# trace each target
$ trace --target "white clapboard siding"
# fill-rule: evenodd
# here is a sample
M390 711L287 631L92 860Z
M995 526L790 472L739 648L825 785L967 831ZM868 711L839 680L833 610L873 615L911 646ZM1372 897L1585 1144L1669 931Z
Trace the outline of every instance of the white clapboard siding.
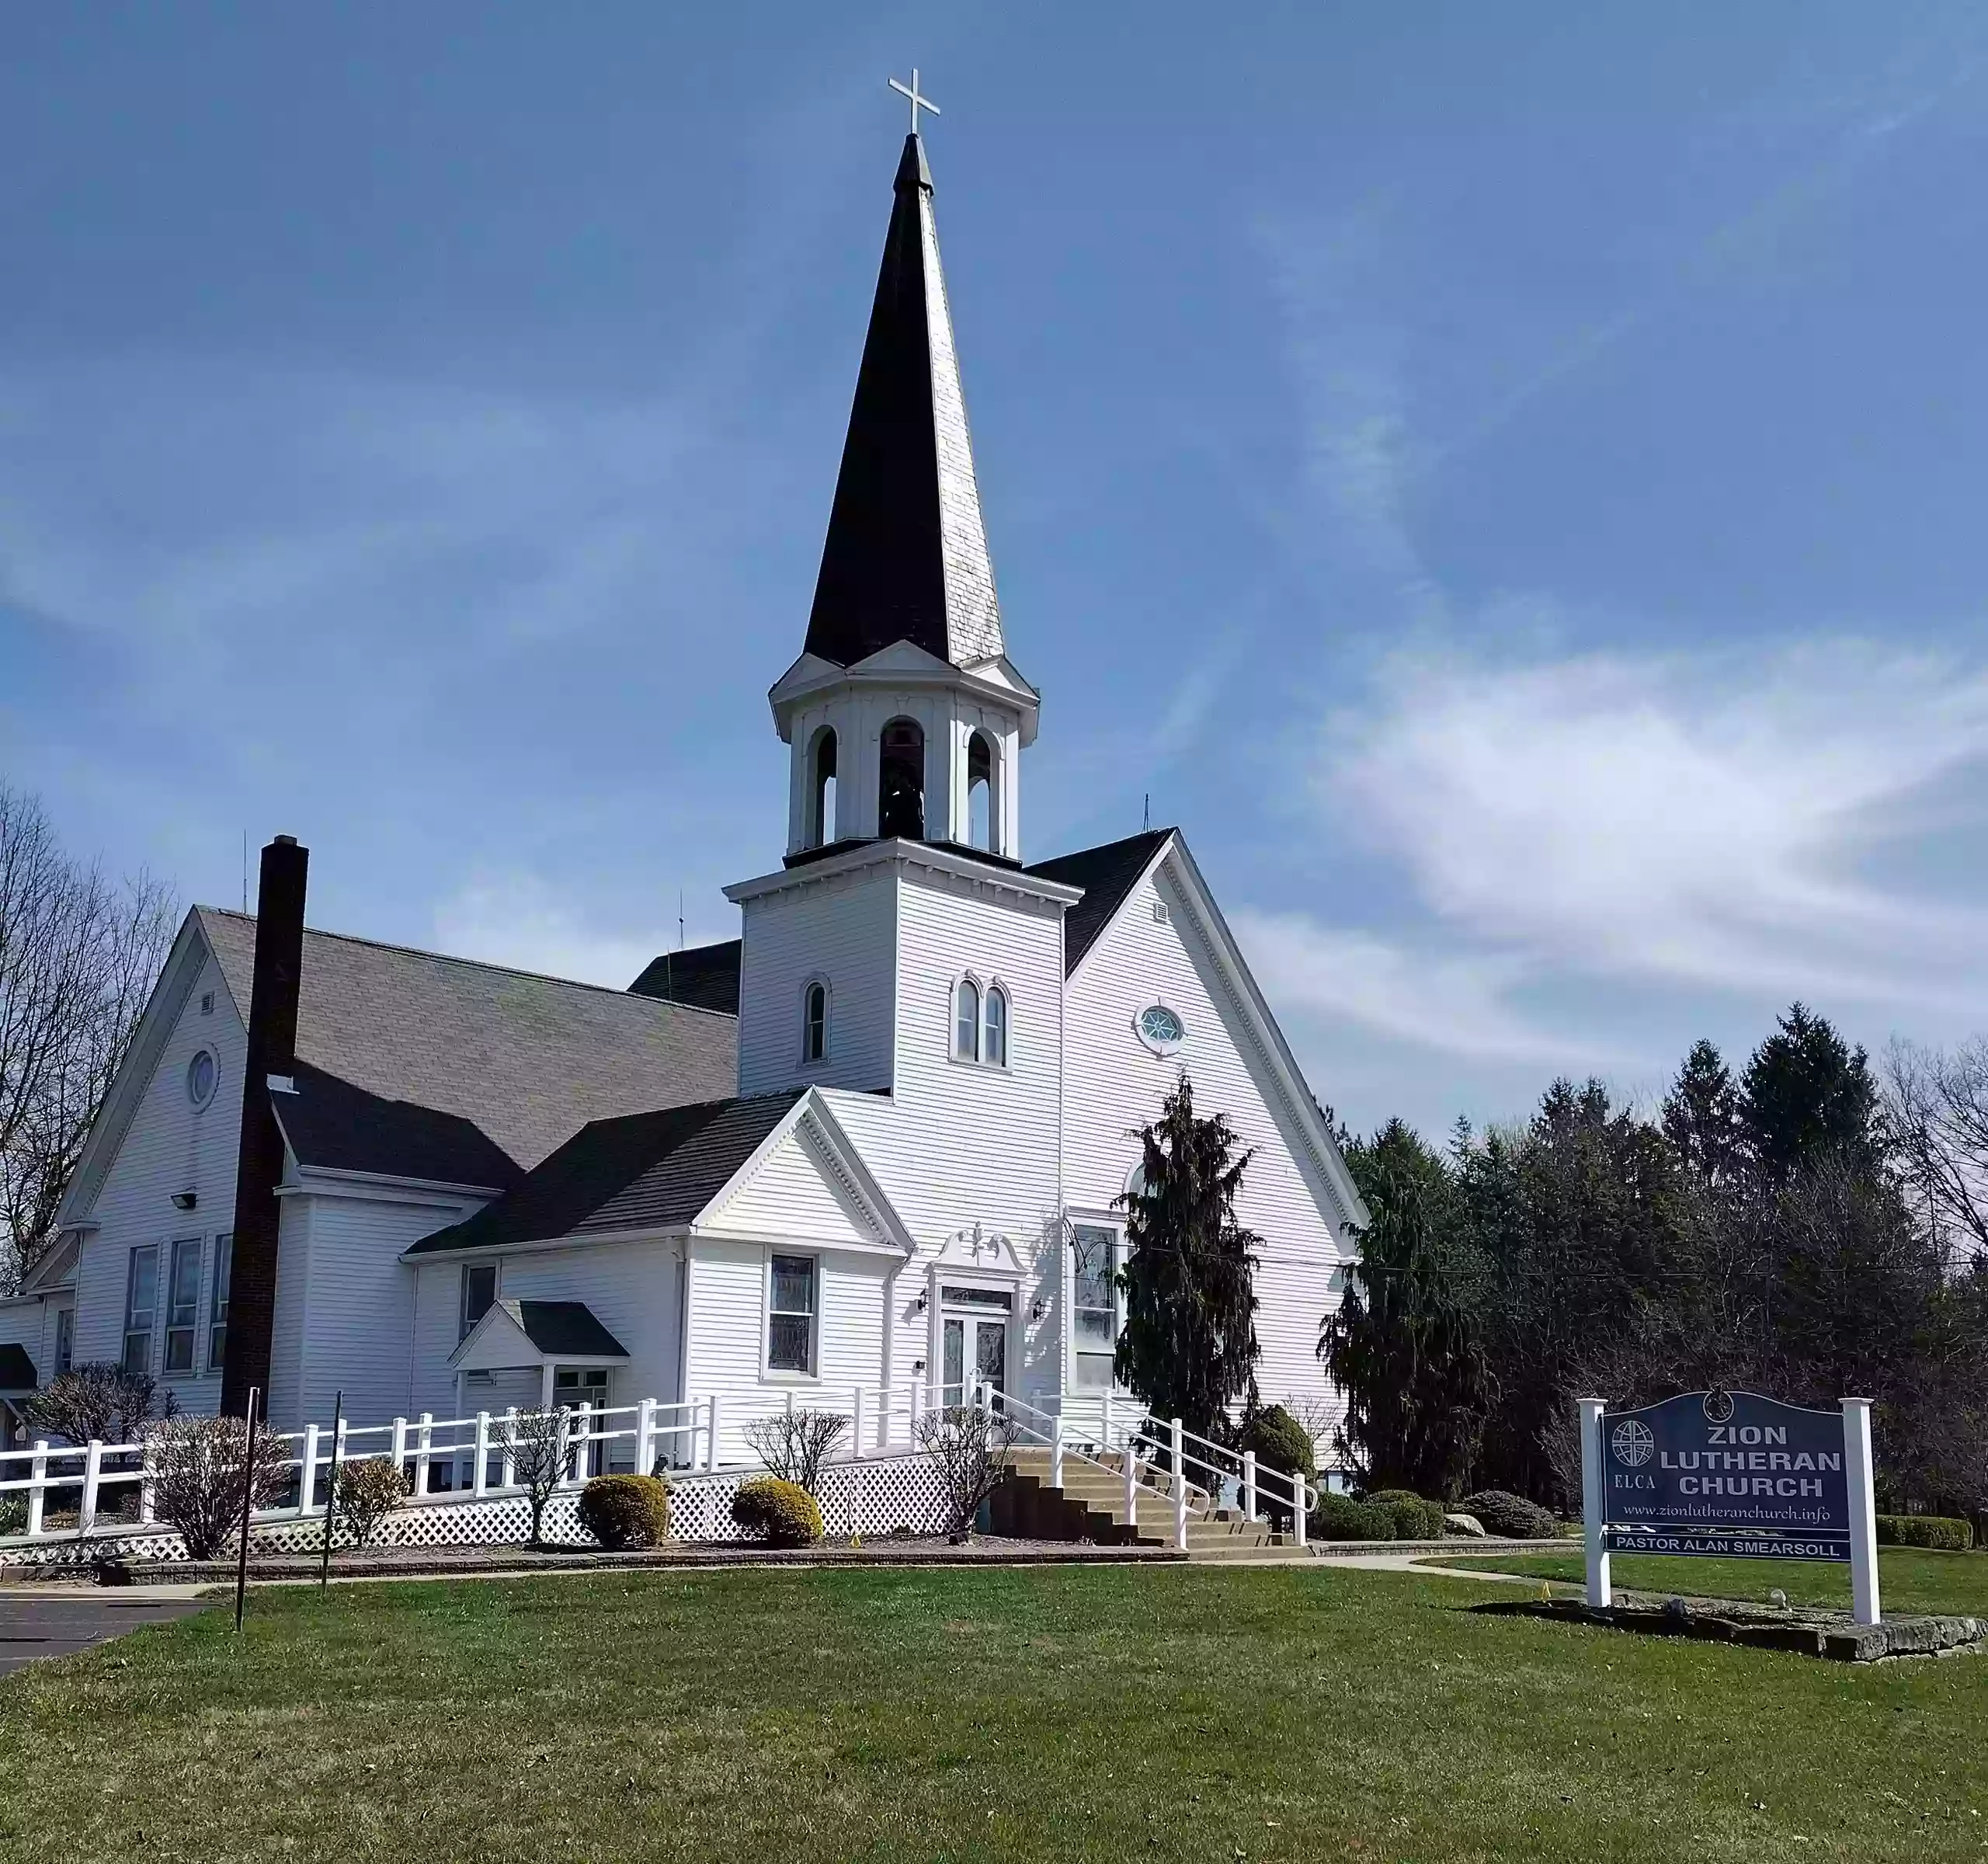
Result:
M868 1090L891 1085L896 890L891 864L881 863L817 878L802 878L792 888L745 902L739 1041L739 1092L750 1095L815 1083ZM829 993L827 1054L818 1063L804 1064L801 1046L804 989L818 977L826 983Z
M835 1170L807 1118L797 1124L740 1187L723 1203L704 1212L700 1225L706 1229L828 1241L878 1243L883 1242L876 1226Z
M1124 1189L1140 1154L1132 1130L1151 1120L1183 1068L1192 1079L1197 1113L1224 1112L1254 1153L1236 1205L1239 1219L1264 1239L1259 1281L1260 1382L1267 1400L1333 1407L1338 1400L1313 1353L1322 1317L1337 1304L1333 1268L1354 1254L1351 1242L1340 1236L1329 1190L1308 1161L1291 1111L1283 1104L1182 892L1163 864L1135 889L1071 979L1067 1024L1070 1073L1065 1097L1065 1186L1072 1208L1103 1212ZM1139 1011L1159 1000L1180 1015L1187 1035L1172 1057L1156 1056L1138 1041L1134 1026Z
M280 1201L277 1282L272 1316L269 1388L265 1397L266 1414L278 1429L293 1429L305 1421L301 1409L307 1305L310 1292L313 1210L309 1199L287 1195Z
M211 1414L219 1404L220 1374L207 1371L214 1238L231 1229L246 1035L217 965L210 954L197 971L89 1214L99 1227L87 1235L77 1268L75 1362L118 1360L121 1355L130 1250L141 1243L159 1246L160 1302L151 1342L150 1369L162 1377L165 1292L173 1240L197 1236L203 1243L203 1281L193 1373L164 1381L184 1411ZM203 1046L214 1049L219 1064L219 1086L203 1109L193 1109L186 1093L187 1066ZM175 1195L193 1191L196 1208L183 1214L172 1205Z
M408 1245L471 1212L478 1201L436 1198L404 1202L359 1193L314 1191L308 1196L284 1198L286 1222L294 1204L309 1206L308 1301L290 1410L273 1413L289 1428L330 1418L335 1395L342 1389L346 1414L387 1417L416 1409L411 1381L414 1271L398 1258ZM280 1257L279 1311L282 1304L282 1277L290 1273L290 1246L287 1238ZM272 1365L281 1365L285 1352L280 1323Z
M928 1317L910 1310L930 1262L950 1236L975 1226L1010 1237L1025 1262L1051 1259L1058 1207L1058 1103L1061 1059L1062 944L1060 907L989 882L946 876L908 869L900 891L895 1091L891 1097L833 1094L832 1108L919 1243L919 1256L897 1278L901 1294L892 1298L891 1378L909 1379L915 1360L930 1359ZM1010 1059L1003 1069L960 1062L953 1058L954 984L969 973L984 987L997 982L1010 996ZM1028 1320L1032 1288L1020 1292L1018 1360L1010 1376L1018 1392L1054 1390L1058 1358L1044 1327Z
M499 1260L499 1293L502 1299L582 1301L630 1355L610 1372L610 1403L632 1403L645 1396L674 1394L678 1375L677 1348L679 1303L677 1246L669 1242L653 1240L575 1247L507 1256Z

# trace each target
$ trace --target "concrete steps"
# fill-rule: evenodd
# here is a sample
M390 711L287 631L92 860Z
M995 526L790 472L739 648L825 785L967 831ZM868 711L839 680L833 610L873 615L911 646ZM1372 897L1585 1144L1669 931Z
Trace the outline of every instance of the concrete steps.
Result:
M1066 1456L1061 1491L1050 1486L1051 1453L1046 1447L1020 1446L1011 1451L1007 1459L1011 1474L989 1504L992 1531L1050 1539L1089 1540L1097 1544L1171 1545L1173 1536L1173 1479L1167 1474L1150 1474L1142 1480L1136 1524L1128 1528L1125 1521L1124 1480L1111 1468ZM1301 1562L1311 1559L1310 1551L1263 1521L1246 1522L1235 1508L1212 1508L1208 1493L1190 1482L1188 1487L1187 1557L1194 1562Z

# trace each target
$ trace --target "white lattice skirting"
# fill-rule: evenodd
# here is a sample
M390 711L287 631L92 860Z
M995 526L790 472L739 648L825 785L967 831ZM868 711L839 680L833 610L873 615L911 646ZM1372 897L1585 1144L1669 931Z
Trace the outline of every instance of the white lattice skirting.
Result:
M900 1456L835 1465L822 1475L818 1497L829 1538L873 1537L900 1531L931 1534L944 1526L943 1496L937 1472L923 1456ZM411 1500L379 1529L373 1545L419 1548L521 1546L529 1537L530 1508L525 1496L514 1493L476 1498L444 1494ZM186 1550L176 1531L105 1522L88 1537L0 1542L0 1565L89 1564L106 1558L169 1562L186 1560ZM673 1537L683 1542L714 1542L740 1538L729 1512L736 1491L757 1472L740 1470L672 1478L671 1522ZM323 1543L323 1510L302 1515L262 1516L251 1525L251 1546L256 1553L314 1553ZM590 1547L596 1543L576 1521L579 1489L557 1492L546 1507L544 1537L551 1544ZM353 1544L342 1528L335 1532L335 1547Z

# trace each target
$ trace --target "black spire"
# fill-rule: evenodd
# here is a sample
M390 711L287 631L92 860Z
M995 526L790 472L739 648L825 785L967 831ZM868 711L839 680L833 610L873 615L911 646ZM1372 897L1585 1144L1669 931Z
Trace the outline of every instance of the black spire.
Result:
M806 639L807 652L846 666L897 641L908 641L955 665L966 665L1003 652L999 616L982 519L931 206L933 186L920 137L908 135L894 183L895 199Z

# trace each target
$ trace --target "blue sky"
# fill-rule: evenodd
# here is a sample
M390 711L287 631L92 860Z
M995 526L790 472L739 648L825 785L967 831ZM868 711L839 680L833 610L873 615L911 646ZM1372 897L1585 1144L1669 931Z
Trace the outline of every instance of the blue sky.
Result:
M1967 6L1201 8L782 9L205 6L11 9L0 98L0 775L40 792L70 842L221 904L238 898L242 836L293 831L312 847L315 923L620 983L675 935L679 889L693 942L732 931L720 885L777 863L786 771L763 694L801 642L904 120L883 79L917 64L945 113L927 135L983 495L1013 656L1046 695L1022 816L1033 857L1167 821L1184 826L1321 1094L1356 1125L1521 1114L1555 1073L1592 1071L1647 1096L1700 1033L1742 1052L1798 994L1872 1045L1988 1028L1988 19Z

